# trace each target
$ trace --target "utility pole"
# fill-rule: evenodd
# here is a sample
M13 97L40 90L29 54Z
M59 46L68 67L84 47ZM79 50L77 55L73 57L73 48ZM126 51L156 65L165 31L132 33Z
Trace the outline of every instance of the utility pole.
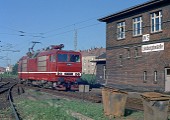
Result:
M75 32L74 41L74 48L76 52L77 49L77 29L75 29L74 32Z

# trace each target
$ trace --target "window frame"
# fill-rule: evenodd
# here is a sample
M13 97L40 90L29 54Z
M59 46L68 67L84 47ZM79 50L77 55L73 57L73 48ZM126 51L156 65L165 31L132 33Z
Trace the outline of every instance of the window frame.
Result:
M143 82L146 83L147 81L147 71L144 71L143 74Z
M160 10L161 11L157 11L150 14L151 20L151 33L153 33L162 31L162 11ZM159 14L157 17L157 13L159 12ZM159 23L157 23L157 18L158 20ZM157 24L158 26L158 31L157 28Z
M137 47L133 48L136 50L134 50L135 58L139 57L139 48Z
M133 18L133 36L139 36L139 35L142 35L142 16L137 17ZM140 27L138 28L138 27ZM138 26L139 25L139 26ZM138 33L139 32L139 33Z
M120 40L125 38L125 28L126 24L125 26L125 21L121 21L123 22L118 22L117 25L117 40Z
M123 66L123 55L121 54L119 54L119 58L120 66Z
M126 48L127 58L128 59L132 58L131 57L131 53L130 48Z
M154 71L154 82L156 85L158 78L158 72L156 71Z

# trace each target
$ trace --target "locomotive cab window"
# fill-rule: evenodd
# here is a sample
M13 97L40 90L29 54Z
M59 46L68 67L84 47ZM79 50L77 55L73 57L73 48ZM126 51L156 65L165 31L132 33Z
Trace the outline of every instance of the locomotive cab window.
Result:
M71 54L70 57L70 62L80 62L80 56L79 55L75 55Z
M59 54L57 55L58 61L59 62L67 62L68 58L68 55L66 54Z

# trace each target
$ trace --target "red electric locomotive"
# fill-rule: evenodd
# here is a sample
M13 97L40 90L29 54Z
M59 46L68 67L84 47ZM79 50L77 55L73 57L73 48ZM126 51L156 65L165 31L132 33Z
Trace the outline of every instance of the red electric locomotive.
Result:
M82 62L81 53L79 52L61 50L64 46L62 43L61 45L55 46L50 46L52 47L42 51L30 52L30 50L27 54L27 56L23 56L19 61L18 73L19 79L20 79L22 83L23 81L29 84L39 85L47 87L52 87L61 90L78 90L78 83L80 79L82 72Z

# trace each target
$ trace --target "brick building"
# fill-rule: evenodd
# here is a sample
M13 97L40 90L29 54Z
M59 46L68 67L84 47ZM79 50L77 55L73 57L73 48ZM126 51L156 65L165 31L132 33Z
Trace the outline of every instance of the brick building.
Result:
M119 12L99 19L102 22L106 22L106 52L107 56L106 57L107 81L107 86L113 87L121 89L129 89L143 91L170 91L170 0L152 0L147 2L130 8Z
M6 70L4 67L0 67L0 74L4 74Z
M96 64L97 63L91 62L92 61L97 57L106 52L106 49L104 48L94 48L90 49L81 51L82 57L82 73L85 74L95 74L96 76Z

